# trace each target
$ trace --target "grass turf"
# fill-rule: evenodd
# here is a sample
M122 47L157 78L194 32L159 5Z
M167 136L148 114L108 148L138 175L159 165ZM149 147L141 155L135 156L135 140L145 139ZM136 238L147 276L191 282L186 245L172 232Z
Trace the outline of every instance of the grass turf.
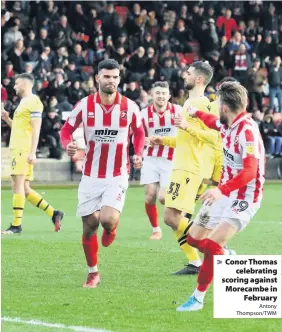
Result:
M2 236L2 316L19 317L26 320L35 319L50 323L61 323L68 325L101 328L117 332L141 332L149 331L156 332L185 331L196 332L233 331L248 332L252 331L275 332L281 329L281 319L213 319L212 300L212 290L207 294L204 311L193 313L176 313L175 308L189 297L195 286L196 277L176 277L169 274L183 266L185 259L179 249L171 231L161 222L164 238L160 241L148 241L151 230L144 211L143 188L129 188L124 211L118 231L117 239L111 247L107 248L100 246L99 259L99 267L103 280L102 284L96 289L91 290L81 288L87 276L87 269L81 245L81 220L75 216L77 197L77 189L67 189L46 189L43 195L49 203L66 212L62 233L53 233L53 226L44 213L27 202L24 214L23 225L24 234L13 236ZM282 254L282 215L281 207L282 185L272 185L265 186L265 195L261 209L247 228L233 239L230 245L239 254ZM12 221L11 204L11 190L2 190L2 229ZM2 328L4 332L32 331L44 332L51 329L46 327L30 326L7 322L2 322ZM45 189L39 189L40 194Z

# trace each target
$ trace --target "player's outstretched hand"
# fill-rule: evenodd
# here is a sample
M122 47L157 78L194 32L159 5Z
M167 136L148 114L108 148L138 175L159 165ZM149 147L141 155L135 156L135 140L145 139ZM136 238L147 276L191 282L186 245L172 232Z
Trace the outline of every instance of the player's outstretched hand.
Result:
M133 158L133 167L136 169L140 169L142 166L142 157L137 155L134 155Z
M211 205L220 198L221 198L223 194L222 193L218 188L213 188L215 189L211 189L204 192L204 194L202 194L200 198L204 203L204 204L209 206Z
M150 137L150 144L152 147L156 145L162 145L163 139L161 136L154 136Z
M185 130L187 129L189 125L185 118L180 115L179 115L175 117L174 122L176 127L181 129Z
M66 148L66 149L68 156L74 156L77 150L77 146L75 142L72 142L68 144Z
M32 165L34 165L36 160L36 154L32 153L30 153L27 158L27 162Z

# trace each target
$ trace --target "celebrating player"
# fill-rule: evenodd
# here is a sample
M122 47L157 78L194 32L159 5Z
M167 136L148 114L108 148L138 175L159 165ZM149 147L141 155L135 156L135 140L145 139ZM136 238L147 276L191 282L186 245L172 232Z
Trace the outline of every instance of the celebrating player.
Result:
M161 204L164 205L165 191L169 183L169 179L172 168L172 162L174 151L174 149L169 147L159 146L151 147L148 139L146 140L147 148L144 152L143 166L141 172L141 184L145 184L145 209L153 229L153 233L150 239L153 240L160 240L162 235L158 220L158 213L156 203L157 196ZM176 136L176 128L174 125L174 117L179 114L181 107L167 102L170 98L169 86L167 82L154 82L152 89L152 94L153 104L142 110L141 112L146 136L151 137L155 135L166 136Z
M78 201L77 215L82 217L83 227L82 243L89 270L88 278L83 287L94 288L100 283L100 276L98 270L98 241L97 232L100 222L104 229L101 241L102 245L106 247L111 245L116 236L116 230L123 207L128 184L128 139L131 128L133 132L135 154L133 158L135 167L140 168L142 164L142 155L145 137L139 109L135 103L117 92L117 88L120 81L119 65L115 60L109 59L99 63L96 79L99 85L98 92L83 99L75 105L69 118L61 130L61 140L69 155L73 156L78 148L72 140L72 134L81 123L83 124L86 143L86 156L84 161L82 178L78 190Z
M157 136L151 138L151 144L156 144L174 147L175 151L173 166L173 170L171 174L169 187L165 199L165 207L164 220L166 224L172 228L176 235L179 244L188 259L189 263L185 269L185 274L198 274L201 261L197 251L187 244L186 238L191 224L187 218L190 219L194 211L196 197L203 179L202 164L203 155L205 152L205 144L196 137L190 133L191 128L188 130L181 129L181 123L184 118L188 121L192 128L196 128L204 130L206 129L202 122L189 116L187 110L191 105L209 113L210 105L208 98L204 97L204 92L212 77L213 71L211 67L208 63L199 61L192 64L183 75L185 87L189 90L189 98L185 103L181 115L175 118L175 124L178 128L176 137L161 137ZM186 214L186 218L181 215L183 210ZM215 142L218 135L214 132ZM175 274L183 274L181 270Z
M13 234L22 232L22 220L25 203L25 199L45 212L52 220L54 224L56 233L61 230L61 223L64 213L56 210L45 201L39 193L31 189L30 183L33 179L33 169L36 159L36 152L40 133L43 105L38 97L31 92L34 84L34 79L32 75L24 73L17 76L14 88L18 96L21 97L21 102L15 111L13 121L9 116L5 109L1 109L1 117L11 128L11 134L9 147L11 152L11 175L13 195L13 214L14 218L12 224L7 230L2 232L2 234Z
M248 98L246 89L236 82L224 82L218 90L219 97L220 119L213 115L198 111L191 111L191 114L202 120L210 128L220 131L223 140L224 156L224 168L220 184L217 188L206 191L201 198L207 205L212 205L208 216L199 214L189 232L187 239L189 244L204 253L204 260L198 278L198 285L193 295L184 304L177 308L177 311L196 311L202 309L205 294L213 278L213 256L224 254L223 246L238 232L244 229L258 210L262 199L265 167L265 155L264 146L257 125L246 112Z

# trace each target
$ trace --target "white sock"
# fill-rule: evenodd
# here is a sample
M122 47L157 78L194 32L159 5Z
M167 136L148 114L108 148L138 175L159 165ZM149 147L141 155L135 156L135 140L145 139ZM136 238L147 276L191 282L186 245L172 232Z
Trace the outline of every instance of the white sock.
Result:
M205 298L206 291L204 292L202 292L197 289L196 288L193 294L198 301L202 303L204 300L204 296Z
M98 266L96 265L92 267L89 267L89 273L93 273L98 272Z
M158 227L153 227L153 233L157 232L161 233L161 229L158 225Z
M202 263L200 259L198 260L191 261L188 263L197 267L199 267L203 264Z

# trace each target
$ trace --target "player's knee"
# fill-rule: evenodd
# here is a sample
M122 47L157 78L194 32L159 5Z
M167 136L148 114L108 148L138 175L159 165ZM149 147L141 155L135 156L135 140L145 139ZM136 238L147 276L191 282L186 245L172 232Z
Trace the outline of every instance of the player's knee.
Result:
M28 196L30 194L31 190L30 186L29 181L25 181L24 186L25 196Z
M165 196L163 195L159 195L158 199L160 203L160 204L164 205L165 203Z
M155 204L156 200L156 195L154 193L150 192L146 192L145 198L146 202L146 203L150 205Z
M82 217L83 223L83 233L86 238L88 238L98 231L99 223L99 217L96 215L92 215L88 216Z
M107 218L102 218L100 221L103 228L109 231L111 231L116 225L118 221L118 220L119 219L114 216L107 216Z
M170 227L174 230L176 230L178 227L177 223L178 221L178 217L176 213L173 209L166 208L164 212L164 221L166 225Z

